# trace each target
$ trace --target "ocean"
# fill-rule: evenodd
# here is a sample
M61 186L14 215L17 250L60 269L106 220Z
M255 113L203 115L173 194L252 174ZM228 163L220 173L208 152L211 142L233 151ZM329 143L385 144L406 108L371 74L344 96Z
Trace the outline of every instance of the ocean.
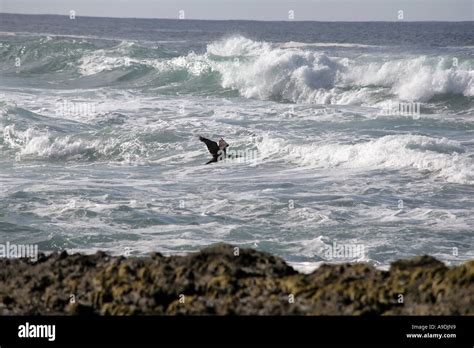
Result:
M398 259L428 254L453 265L474 257L474 22L284 22L124 19L0 14L0 243L36 244L41 252L61 251L92 253L100 249L113 254L140 256L156 251L167 255L191 252L219 242L254 248L282 257L298 269L309 271L323 262L369 262L382 269ZM198 135L218 141L222 136L237 157L204 166L211 157Z

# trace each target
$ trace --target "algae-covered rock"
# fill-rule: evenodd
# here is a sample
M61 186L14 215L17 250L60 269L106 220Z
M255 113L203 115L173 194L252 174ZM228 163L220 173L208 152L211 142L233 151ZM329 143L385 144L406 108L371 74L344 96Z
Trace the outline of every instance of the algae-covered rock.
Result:
M250 249L243 249L224 244L218 244L185 256L175 256L165 257L157 252L142 258L113 257L101 252L91 255L56 253L48 255L41 254L36 263L23 259L0 259L0 315L44 314L85 315L330 315L474 315L474 261L450 268L429 255L394 262L389 271L381 271L367 264L351 264L323 265L310 274L300 274L279 258L266 253Z

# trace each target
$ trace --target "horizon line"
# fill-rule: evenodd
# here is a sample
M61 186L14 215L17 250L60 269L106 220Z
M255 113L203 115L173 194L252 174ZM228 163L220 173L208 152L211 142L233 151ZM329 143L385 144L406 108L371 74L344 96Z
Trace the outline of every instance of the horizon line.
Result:
M75 15L76 19L81 17L90 18L124 19L156 20L165 20L188 21L241 21L264 22L323 22L321 23L328 22L363 23L372 22L386 23L409 22L411 23L428 22L461 23L474 22L474 20L402 20L313 20L309 19L301 20L291 19L293 20L285 19L278 20L276 19L209 19L189 18L181 19L177 18L157 17L110 17L86 15ZM12 15L35 16L48 16L69 17L69 14L62 14L40 13L36 14L26 13L4 12L0 11L0 15Z

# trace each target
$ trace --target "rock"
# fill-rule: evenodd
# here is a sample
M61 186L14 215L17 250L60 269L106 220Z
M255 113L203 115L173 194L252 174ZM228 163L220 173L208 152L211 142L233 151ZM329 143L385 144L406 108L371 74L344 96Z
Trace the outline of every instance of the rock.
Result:
M391 270L406 270L416 268L446 268L446 266L440 261L432 257L427 255L422 255L424 256L420 256L407 260L398 260L391 264Z
M62 315L179 315L420 315L474 315L474 261L450 268L429 255L394 262L388 272L379 270L367 264L351 264L323 265L311 274L300 274L279 258L264 252L222 244L218 244L188 255L165 257L157 252L142 258L113 257L101 251L93 255L69 254L65 252L43 255L35 262L19 259L0 259L0 315ZM70 298L73 294L76 301L71 303Z

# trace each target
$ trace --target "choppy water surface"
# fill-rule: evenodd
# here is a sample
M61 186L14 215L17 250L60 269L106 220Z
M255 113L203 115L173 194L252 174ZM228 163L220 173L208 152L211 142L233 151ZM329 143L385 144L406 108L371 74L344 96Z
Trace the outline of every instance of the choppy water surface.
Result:
M77 18L73 21L66 17L0 15L0 242L37 243L41 251L62 250L92 252L98 249L141 256L152 250L179 254L221 241L272 252L302 267L328 260L327 248L338 245L363 245L364 254L329 261L369 261L381 267L396 259L429 253L451 264L473 258L474 200L474 48L473 23L329 23L223 22ZM217 139L222 136L245 157L207 166L203 165L210 157L197 135Z

